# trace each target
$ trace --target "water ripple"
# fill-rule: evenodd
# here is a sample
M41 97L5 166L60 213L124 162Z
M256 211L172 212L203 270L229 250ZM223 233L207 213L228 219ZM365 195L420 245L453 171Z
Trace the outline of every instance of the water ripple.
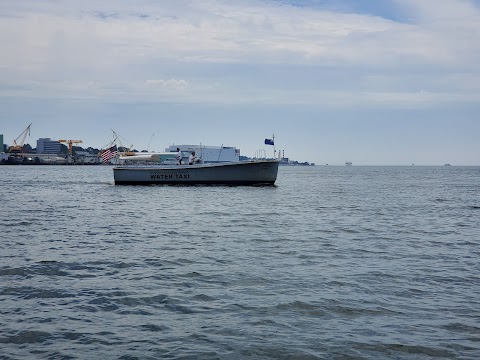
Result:
M477 359L480 355L480 255L479 246L480 172L479 168L391 167L281 167L277 187L113 187L111 167L20 167L2 167L0 174L0 197L4 221L0 222L0 359L46 358L57 359L101 358L134 359L415 359ZM18 186L29 193L28 203ZM21 183L11 184L12 177Z

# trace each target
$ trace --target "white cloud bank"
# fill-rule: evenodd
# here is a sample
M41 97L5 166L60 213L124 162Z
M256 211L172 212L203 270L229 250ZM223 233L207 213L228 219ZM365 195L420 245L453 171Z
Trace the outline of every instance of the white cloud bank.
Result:
M0 8L0 43L2 47L0 62L0 96L21 97L48 97L97 99L101 101L155 101L176 102L298 104L328 106L362 105L367 106L429 106L448 103L478 103L480 99L480 10L474 1L460 0L391 0L404 12L409 14L408 22L401 23L377 16L334 12L306 6L296 7L269 1L250 1L237 3L226 1L61 1L1 2Z

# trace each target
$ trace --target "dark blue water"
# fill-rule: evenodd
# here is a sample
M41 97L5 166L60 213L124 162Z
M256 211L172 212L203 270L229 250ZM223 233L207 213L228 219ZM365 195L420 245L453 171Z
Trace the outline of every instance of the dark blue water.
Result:
M112 168L100 166L0 166L0 359L367 359L476 359L480 357L480 167L280 167L277 187L177 186L114 186Z

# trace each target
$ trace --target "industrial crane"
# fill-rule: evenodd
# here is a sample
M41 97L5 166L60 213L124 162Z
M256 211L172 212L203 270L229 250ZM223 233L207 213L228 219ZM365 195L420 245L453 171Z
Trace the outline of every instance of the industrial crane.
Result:
M32 123L14 140L13 141L14 145L9 148L9 152L14 152L19 153L23 151L23 147L25 139L28 133L29 136L30 134L30 128L32 124ZM20 141L18 142L16 141L20 139Z
M82 143L84 142L81 140L56 140L61 143L65 143L68 144L68 163L71 163L72 153L73 152L72 150L73 144Z

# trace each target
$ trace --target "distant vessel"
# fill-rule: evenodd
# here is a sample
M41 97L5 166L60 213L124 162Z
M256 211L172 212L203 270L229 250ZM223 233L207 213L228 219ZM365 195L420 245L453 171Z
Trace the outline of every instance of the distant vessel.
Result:
M179 185L213 184L234 185L274 185L277 177L279 161L275 159L232 162L185 165L162 165L140 166L119 166L113 168L115 184L122 185L172 184Z
M352 162L350 161L346 161L345 164L347 166L352 166Z
M446 166L447 166L447 167L452 165L448 163L443 165Z

